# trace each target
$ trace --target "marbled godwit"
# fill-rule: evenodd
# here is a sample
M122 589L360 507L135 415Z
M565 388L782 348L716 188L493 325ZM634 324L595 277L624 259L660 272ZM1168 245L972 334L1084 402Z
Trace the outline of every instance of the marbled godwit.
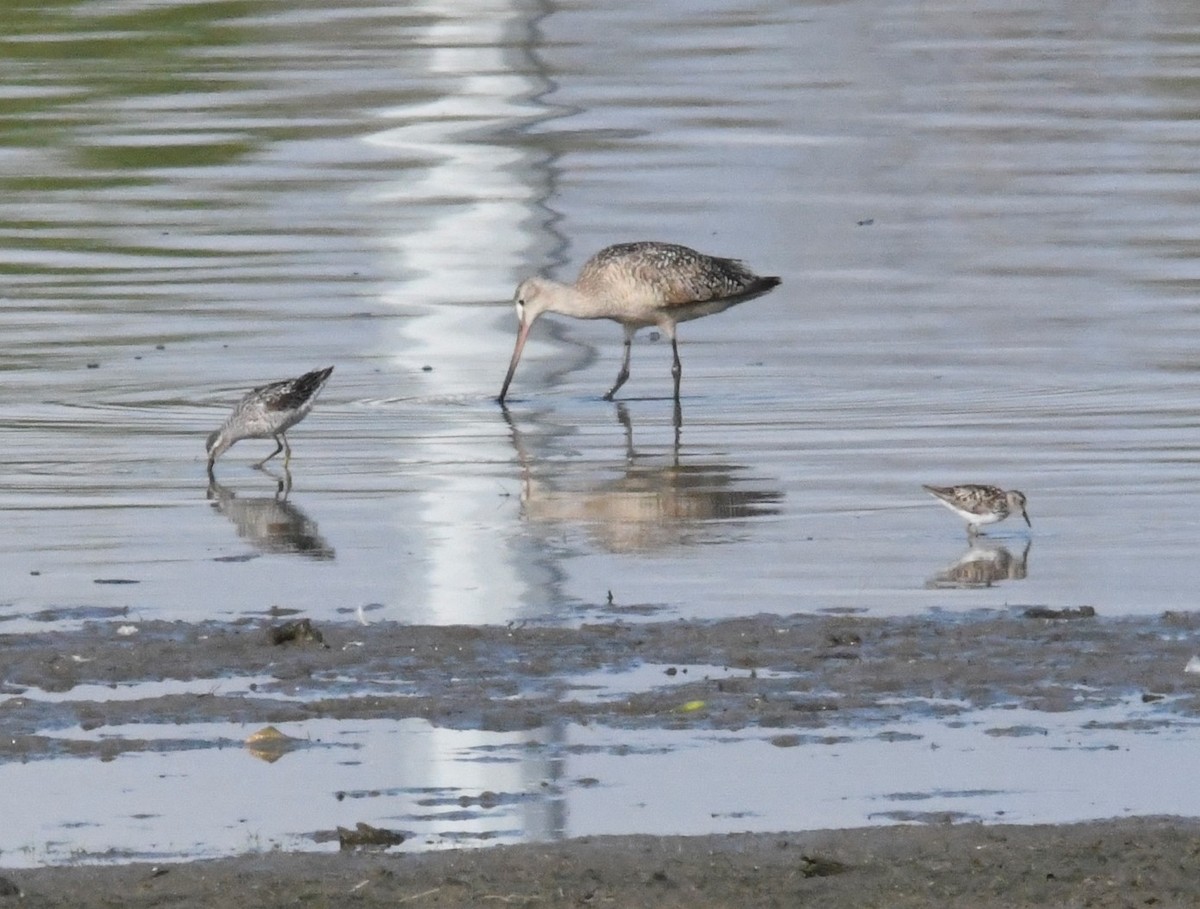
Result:
M1032 526L1026 510L1026 497L1022 492L1014 490L1008 491L989 485L967 484L948 487L941 487L926 485L922 487L941 503L967 522L968 535L973 537L979 533L979 526L1000 522L1011 514L1019 510L1027 525Z
M712 257L681 245L647 241L608 246L586 262L573 285L536 277L524 280L514 295L520 329L510 364L498 400L503 404L533 322L546 311L586 319L609 318L622 324L624 331L624 359L616 380L604 398L610 401L629 376L631 341L639 328L657 326L672 340L674 395L678 401L682 369L677 346L676 331L677 323L720 312L734 305L766 293L781 283L780 277L758 277L737 260Z
M281 451L285 451L285 468L290 461L291 452L285 435L286 431L300 421L310 412L317 397L333 370L332 366L325 369L311 371L297 378L272 383L254 389L244 396L220 428L212 432L207 439L208 471L211 477L216 459L236 442L243 439L273 438L278 446L272 453L253 466L261 467Z

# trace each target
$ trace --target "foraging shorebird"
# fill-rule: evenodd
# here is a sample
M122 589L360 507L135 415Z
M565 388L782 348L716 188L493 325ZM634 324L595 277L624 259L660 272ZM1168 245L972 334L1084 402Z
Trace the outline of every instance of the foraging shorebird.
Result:
M947 487L925 485L921 486L941 503L967 522L968 535L974 537L980 533L980 526L999 522L1005 519L1012 513L1019 511L1028 526L1032 526L1026 510L1026 497L1022 492L1015 490L1006 491L994 486L974 484L965 484Z
M538 277L528 278L518 286L514 298L520 327L510 364L498 400L503 404L532 325L545 311L586 319L608 318L622 324L624 331L624 357L616 382L603 398L610 401L628 378L632 339L639 328L657 326L672 340L674 396L678 401L682 369L677 346L676 324L712 314L767 293L782 282L778 277L759 277L737 260L709 256L684 246L650 241L617 244L603 249L585 263L573 285Z
M212 432L207 438L208 472L212 475L215 462L220 455L238 441L243 439L274 438L278 447L268 456L254 465L258 469L281 451L285 452L285 469L290 461L291 451L285 433L311 411L317 397L333 370L332 366L325 369L311 371L297 378L275 382L254 389L245 395L219 429Z

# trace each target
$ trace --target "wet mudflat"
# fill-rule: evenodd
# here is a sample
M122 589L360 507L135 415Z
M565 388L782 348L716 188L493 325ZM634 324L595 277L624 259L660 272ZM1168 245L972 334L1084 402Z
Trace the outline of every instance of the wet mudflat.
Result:
M1200 711L1200 676L1184 670L1196 652L1200 615L1110 618L1020 606L1006 611L885 618L849 614L758 616L709 622L626 622L619 616L577 627L304 623L295 616L265 614L230 623L181 623L94 616L75 631L5 636L1 649L0 770L61 764L93 781L84 791L103 819L135 813L146 797L137 787L105 797L106 768L182 754L193 769L232 756L235 776L263 766L273 782L248 794L281 826L310 825L290 842L271 836L234 850L200 840L172 850L106 825L110 850L75 853L76 868L39 869L8 842L0 860L34 905L152 905L183 900L208 905L268 905L351 894L363 902L472 903L487 895L558 906L596 898L626 903L652 892L658 905L715 905L740 887L768 904L807 895L868 905L919 905L933 895L945 905L1033 904L1087 891L1102 906L1136 876L1161 901L1193 884L1178 876L1197 849L1185 835L1196 822L1104 820L1073 827L1012 826L1022 813L978 808L1020 802L993 772L994 791L952 793L955 730L984 722L980 748L999 752L1026 741L1086 757L1070 784L1095 795L1114 789L1149 814L1154 805L1133 789L1142 744L1184 734L1189 754ZM412 815L397 815L398 792L340 789L339 765L435 760L430 754L345 748L336 731L413 721L436 729L522 737L506 746L467 748L486 773L452 791L420 789ZM707 804L713 784L728 788L732 808L676 832L716 827L759 834L697 837L587 836L606 828L585 816L605 801L622 802L621 767L636 767L639 753L683 752L681 800ZM856 785L855 736L864 739L885 788L911 785L901 763L930 763L937 781L926 791L896 792L868 822L889 827L816 833L808 804L847 798ZM795 759L777 787L790 812L762 820L742 777L760 771L720 750L736 737ZM337 843L356 820L403 837L367 859ZM200 790L196 828L236 782L229 772L214 782L183 778L180 792ZM89 831L38 797L39 814L60 823L62 840L84 845ZM324 750L339 756L333 770L313 781L300 774L298 756ZM470 838L446 833L496 815L501 831ZM1038 781L1041 757L1029 751L1028 790L1062 786L1056 777ZM538 828L522 805L578 816ZM828 779L804 755L831 754L838 772ZM657 828L634 810L615 829ZM598 749L612 759L590 777L585 761ZM947 796L977 807L974 812L941 809ZM1140 769L1149 780L1173 771L1158 762ZM1077 728L1061 741L1053 729L1078 715ZM507 761L520 767L519 780L496 773ZM180 867L174 859L231 856ZM139 776L179 774L170 763ZM1100 807L1074 818L1120 814ZM180 796L157 794L158 811ZM91 862L129 864L121 870L88 866ZM73 861L48 849L54 864ZM64 778L47 768L36 779ZM674 785L660 770L659 789Z
M116 761L129 752L243 747L284 768L291 749L324 748L323 742L292 740L275 746L186 739L182 729L232 722L247 730L320 719L347 723L412 716L457 729L544 730L565 722L626 732L631 739L647 730L755 730L781 750L821 742L831 726L886 730L902 714L923 711L946 728L989 706L1052 715L1141 700L1154 712L1126 723L1143 736L1194 723L1200 711L1200 676L1183 671L1195 649L1200 616L1031 618L1017 606L1010 611L884 619L852 615L766 615L712 622L600 623L573 628L526 626L297 625L295 617L265 615L233 623L89 621L75 631L6 637L0 650L4 763L60 759ZM905 825L863 829L674 837L577 837L559 841L424 853L419 836L385 850L336 849L336 824L310 831L310 855L271 851L183 864L127 861L121 866L48 867L5 871L27 906L277 905L352 899L359 905L585 904L717 906L748 897L758 905L1041 905L1172 905L1195 894L1200 826L1194 819L1120 819L1054 826L967 823L950 813L913 811ZM566 681L627 672L650 665L659 676L616 697L592 697ZM194 692L133 699L103 695L134 684L199 682ZM347 794L297 788L281 798L335 805ZM176 739L136 736L140 724L178 725ZM563 779L530 783L532 788L603 786L604 780ZM223 679L256 678L249 688L222 693ZM96 700L53 698L71 692L98 691ZM712 666L706 677L687 678L686 666ZM91 740L59 735L71 728L97 733ZM994 737L1025 735L1020 729L996 727ZM484 806L507 795L487 792L478 799ZM788 786L802 792L807 781L799 774Z
M69 742L44 732L82 724L86 730L142 723L289 723L319 717L337 720L418 717L452 728L502 730L537 728L562 720L637 729L674 728L817 730L831 723L876 724L919 709L942 719L996 705L1050 713L1125 702L1132 694L1161 705L1163 723L1200 716L1200 676L1183 671L1197 647L1200 613L1168 613L1152 618L1027 618L1025 606L1007 613L939 614L893 619L848 615L765 615L711 622L603 623L574 628L526 626L301 625L301 635L281 634L295 619L266 615L231 623L89 622L75 632L5 637L0 663L5 699L0 705L6 735L0 743L0 760L30 760L62 750L106 756L160 745L131 736ZM659 678L615 698L581 697L573 679L650 664L662 667ZM115 686L166 681L202 681L198 692L129 699L104 696ZM24 693L83 690L99 685L97 699L44 700ZM689 677L686 666L740 669L739 675ZM223 678L256 677L249 689L222 693Z

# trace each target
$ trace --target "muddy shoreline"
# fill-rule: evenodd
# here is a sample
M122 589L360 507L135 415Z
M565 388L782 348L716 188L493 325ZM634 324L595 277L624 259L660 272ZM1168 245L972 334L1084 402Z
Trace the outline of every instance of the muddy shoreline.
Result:
M0 636L0 763L64 756L109 760L127 752L195 748L197 743L131 736L128 724L235 722L251 728L306 720L421 717L441 727L519 731L563 721L625 729L761 729L784 745L820 740L827 723L882 727L913 710L950 723L958 714L1001 703L1052 712L1141 701L1155 704L1153 728L1193 720L1200 711L1200 677L1183 669L1200 648L1200 614L1111 619L1071 611L1059 619L1016 607L1002 612L938 613L891 619L849 615L762 615L712 622L627 622L621 619L581 626L414 626L352 623L291 627L297 615L266 614L231 623L140 622L122 615L92 615L75 629ZM183 863L53 867L2 871L12 886L0 902L26 906L269 906L299 904L415 905L593 905L719 906L747 900L753 905L898 906L1191 905L1200 894L1200 821L1190 818L1128 818L1062 826L1000 826L930 815L921 824L836 831L679 837L620 836L431 852L406 849L329 852L270 852ZM581 697L579 678L653 665L657 680L614 697ZM161 681L204 682L196 691L144 698L89 698L79 692ZM76 726L90 731L119 725L123 735L84 740L52 734ZM255 681L234 691L234 679ZM703 667L737 670L716 675Z
M1160 701L1163 718L1200 715L1200 676L1183 669L1200 648L1200 613L1166 613L1152 618L1029 618L1022 606L1003 613L942 614L886 619L846 615L762 615L712 622L607 623L572 627L430 626L329 624L279 644L280 631L296 617L269 615L232 623L93 621L74 631L0 636L0 714L6 733L0 740L0 761L36 759L65 749L110 758L122 751L171 746L127 737L102 741L67 741L43 732L78 725L85 729L142 722L275 724L321 718L343 719L420 717L443 727L500 731L530 729L557 721L606 724L620 728L763 728L817 733L831 719L868 725L894 719L900 709L943 717L1004 703L1047 712L1115 704L1133 697ZM156 681L204 681L194 693L137 699L40 699L35 692L65 693L85 684L110 687ZM658 681L616 698L581 698L572 679L596 672L615 672L646 664L664 667ZM247 690L226 691L226 680L256 678ZM737 673L713 678L702 667L727 667Z
M611 837L411 855L258 855L181 864L36 869L2 874L0 905L39 907L123 907L196 906L235 909L292 905L394 907L517 905L547 907L605 906L710 907L735 906L918 907L1191 906L1200 894L1200 823L1194 820L1147 818L1064 826L1007 827L978 825L874 828L842 831L690 837Z

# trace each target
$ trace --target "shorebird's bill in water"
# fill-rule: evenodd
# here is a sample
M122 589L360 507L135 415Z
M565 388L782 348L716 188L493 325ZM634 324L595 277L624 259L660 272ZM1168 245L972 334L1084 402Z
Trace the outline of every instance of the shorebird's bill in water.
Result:
M682 369L676 339L676 324L719 312L770 291L781 283L781 278L757 276L737 260L709 256L680 245L650 241L617 244L603 249L585 263L573 285L537 277L527 279L518 286L514 298L520 327L510 364L498 400L503 405L533 322L546 311L586 319L610 319L624 326L624 358L614 385L603 397L610 401L628 378L632 339L639 328L657 326L672 341L674 396L678 401Z
M967 522L968 535L973 537L980 533L980 526L999 522L1018 511L1031 528L1031 523L1026 510L1026 497L1022 492L1015 490L1006 491L995 486L976 484L964 484L947 487L926 485L922 487L941 503Z
M299 422L311 411L317 396L334 370L332 366L324 369L311 371L297 378L279 381L256 388L245 395L220 427L208 436L206 447L208 455L208 471L211 477L217 457L241 439L275 439L277 446L273 452L253 466L261 467L281 451L285 452L284 468L290 463L291 450L285 435L286 431Z

